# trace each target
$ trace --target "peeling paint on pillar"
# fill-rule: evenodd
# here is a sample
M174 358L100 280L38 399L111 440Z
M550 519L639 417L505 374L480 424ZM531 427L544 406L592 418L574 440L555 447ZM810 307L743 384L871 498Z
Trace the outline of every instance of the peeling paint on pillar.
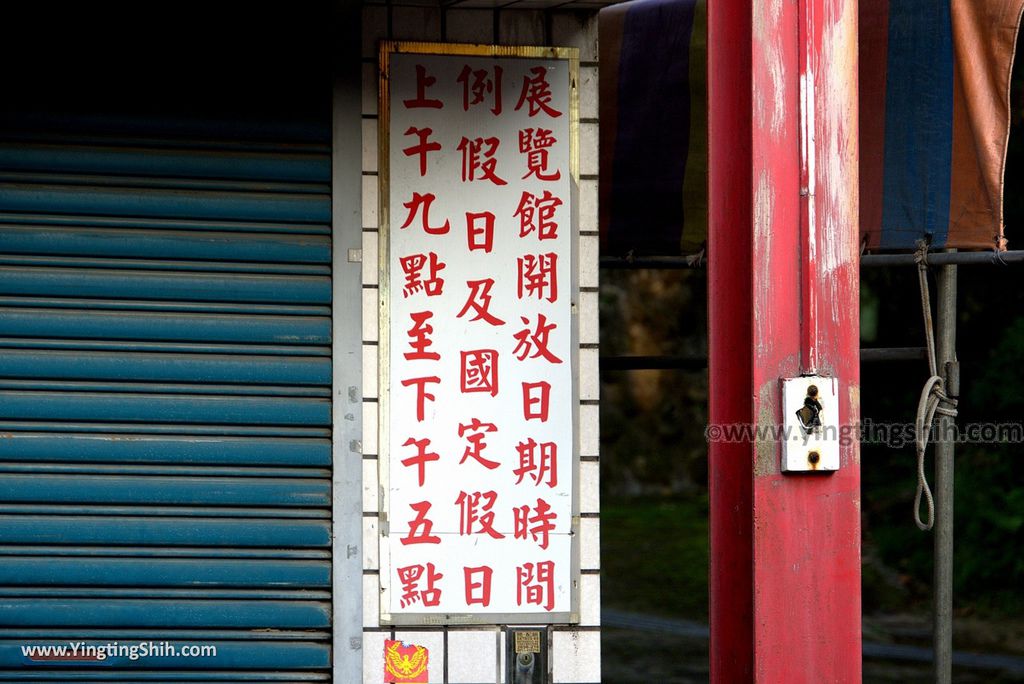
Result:
M829 78L817 83L815 107L819 114L816 132L822 153L817 183L819 189L818 214L823 221L821 249L822 279L823 291L857 287L859 242L858 231L846 229L849 225L858 223L857 142L857 29L856 2L824 3L823 33L820 47L822 63L830 65ZM859 312L837 306L842 297L832 296L827 299L831 304L829 315L836 325L857 324Z
M754 190L753 207L753 221L754 243L759 246L754 256L760 262L755 265L755 273L767 273L771 262L772 246L772 229L774 217L774 203L775 199L768 170L763 168L758 176ZM769 352L765 345L771 345L771 318L764 316L764 320L768 328L765 335L755 336L758 357L766 356ZM758 316L764 314L756 306L757 298L755 298L755 308L754 317L756 326ZM755 289L759 286L758 280L754 280Z
M850 432L848 439L858 442L857 448L849 449L841 451L841 455L845 456L849 459L848 463L857 467L860 465L859 433L860 419L860 387L856 384L850 384L848 387L848 402L851 412L846 423ZM857 496L857 505L859 510L860 502L860 494L858 489Z
M753 4L753 32L755 43L759 43L765 48L762 56L769 72L772 85L771 96L771 122L766 121L768 108L765 101L765 93L754 92L758 128L765 128L767 122L773 134L777 136L782 135L786 116L786 105L784 93L785 83L785 63L780 50L780 42L770 30L777 25L783 8L782 0L768 0Z
M772 439L770 430L766 430L779 424L777 417L778 410L777 401L780 397L779 383L768 382L761 387L758 393L758 403L760 407L757 420L758 435L755 444L754 478L766 476L780 472L780 446L778 440Z

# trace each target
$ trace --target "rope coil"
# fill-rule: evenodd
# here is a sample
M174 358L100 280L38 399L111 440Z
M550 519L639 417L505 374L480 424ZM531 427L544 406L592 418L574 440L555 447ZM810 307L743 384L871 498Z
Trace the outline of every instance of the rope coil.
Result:
M953 417L957 415L957 399L950 397L946 394L943 378L939 375L936 357L934 332L927 276L927 244L920 242L915 257L918 269L920 291L930 375L921 392L917 410L915 426L915 441L917 460L917 487L914 503L914 520L919 530L926 531L933 529L935 518L935 508L934 501L925 470L925 456L935 415L937 414ZM928 506L925 521L921 517L921 505L922 497Z

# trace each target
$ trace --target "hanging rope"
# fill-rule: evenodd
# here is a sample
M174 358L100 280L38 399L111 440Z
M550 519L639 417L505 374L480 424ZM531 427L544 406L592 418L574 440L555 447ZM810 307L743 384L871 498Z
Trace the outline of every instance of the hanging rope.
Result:
M957 415L957 400L946 395L943 378L938 374L933 323L927 277L927 244L920 241L914 258L918 268L919 283L930 375L921 392L915 421L916 435L915 441L917 460L917 487L914 504L914 520L919 529L923 531L931 530L935 520L935 509L933 496L928 483L925 468L925 456L932 426L936 413L952 417ZM924 521L920 516L922 497L926 501L927 511Z

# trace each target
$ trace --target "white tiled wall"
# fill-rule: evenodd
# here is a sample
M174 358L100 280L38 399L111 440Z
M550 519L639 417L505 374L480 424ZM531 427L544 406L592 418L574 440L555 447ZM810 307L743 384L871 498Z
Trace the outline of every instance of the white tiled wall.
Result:
M502 625L405 630L379 626L377 435L378 288L377 263L378 182L377 171L377 42L382 39L561 46L580 48L580 130L579 283L582 290L579 301L580 365L580 534L581 550L580 625L550 628L550 666L555 684L572 682L592 684L600 681L600 599L598 417L598 308L597 167L598 153L597 22L595 13L556 11L508 10L496 14L483 0L473 9L440 9L435 6L365 5L363 12L363 193L363 359L364 375L363 448L364 612L364 683L382 682L384 639L393 637L421 644L430 650L429 681L440 684L503 683L505 633Z
M498 665L497 653L501 632L498 627L487 629L459 630L451 629L448 634L448 683L453 684L471 684L495 680L495 672Z
M588 683L600 681L600 635L599 631L557 630L553 633L551 654L553 681L557 683Z

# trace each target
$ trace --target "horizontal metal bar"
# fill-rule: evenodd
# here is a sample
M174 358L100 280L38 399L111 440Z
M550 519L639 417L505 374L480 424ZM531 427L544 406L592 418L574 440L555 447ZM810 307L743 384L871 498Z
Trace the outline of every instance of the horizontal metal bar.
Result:
M5 184L0 187L0 211L30 213L51 210L57 206L62 214L87 214L107 216L256 221L322 223L330 221L330 194L308 194L302 195L279 193L208 191L193 190L186 192L170 189L166 190L120 187L83 187L67 185Z
M66 340L41 338L10 338L0 336L0 349L64 350L75 349L102 351L179 353L200 354L204 353L238 355L270 355L324 357L330 356L331 347L327 345L315 346L300 345L290 346L259 344L184 343L167 342L73 339ZM0 307L0 323L4 312Z
M154 635L153 631L130 627L84 628L75 630L74 636L83 640L100 639L109 641L130 639L139 640L162 640L173 641L189 639L192 643L225 640L240 642L279 642L283 641L304 642L323 641L328 635L321 631L313 630L242 630L220 629L176 629L172 636L165 632ZM37 639L59 639L67 637L67 628L31 628L20 627L8 628L0 627L0 640L16 639L25 641ZM168 680L169 671L158 671L149 673L159 675L163 672L163 677L147 677L161 682L178 681L181 677ZM216 679L209 670L194 671L202 676L202 682L208 682ZM133 679L139 679L144 672L133 673ZM33 673L34 678L43 679L38 670ZM1 674L10 674L1 669ZM96 677L88 677L91 682ZM61 667L60 671L68 671Z
M119 382L115 380L74 380L29 378L25 379L10 379L0 378L0 392L7 391L27 392L31 391L73 393L78 392L153 395L204 395L252 397L288 397L292 398L331 397L330 386L315 386L291 384L273 385L244 383L232 384L166 382Z
M319 305L285 304L264 304L248 302L193 302L177 300L166 301L135 299L107 299L95 298L8 296L0 295L0 310L4 307L13 307L43 309L78 309L90 311L144 311L203 313L241 313L248 316L267 315L298 315L331 317L331 306Z
M331 542L330 521L318 519L240 518L193 518L112 516L0 515L0 539L15 545L117 545L123 548L131 547L131 555L136 555L140 546L161 547L179 546L292 548L329 547ZM0 617L6 611L0 606Z
M254 559L327 560L331 558L330 548L286 548L282 547L266 548L245 548L236 546L216 547L186 546L152 546L123 547L116 544L102 545L75 545L59 541L49 545L16 545L0 546L0 556L6 557L39 556L123 558L150 558L157 559L170 558L201 559L235 558ZM0 639L5 631L0 627Z
M330 426L330 400L325 398L308 398L205 395L167 395L161 394L31 391L0 390L0 401L5 419L16 420L165 423L199 423L212 418L221 424L304 426Z
M98 667L90 662L77 670L65 665L49 670L36 667L31 670L32 681L66 684L73 682L108 682L112 680L98 680L95 675L108 672L115 666L118 676L128 677L124 670L129 669L131 678L116 681L145 682L199 682L203 684L214 682L285 682L293 684L300 682L324 682L332 680L330 673L285 669L289 667L317 667L326 669L330 664L330 644L270 644L269 649L261 642L237 644L233 641L220 642L207 640L206 643L217 647L217 657L204 659L213 662L218 669L185 670L177 671L168 668L180 666L180 658L159 658L153 656L132 661L127 657L107 657L104 670L97 672ZM17 642L0 644L0 667L14 669L6 670L0 669L0 681L25 681L25 658L21 653L21 644L30 645L30 641L19 637ZM150 630L139 641L167 642L165 630ZM66 640L66 630L58 633L57 637L42 641L38 645L48 645ZM329 640L330 632L310 632L323 640ZM86 640L79 629L75 631L75 639ZM278 667L275 671L253 670L257 667L262 668ZM235 629L235 634L247 636L248 632ZM111 639L104 637L100 644L110 643ZM179 646L191 642L173 641ZM147 671L142 667L161 668ZM300 664L292 666L286 664L294 661ZM175 635L181 635L181 630L176 630ZM238 638L232 635L224 638Z
M260 466L327 466L331 464L330 440L321 438L220 436L134 435L129 440L118 434L104 434L13 432L3 438L4 459L9 462L42 462L59 460L79 462L201 464L222 464Z
M78 146L66 144L14 143L0 149L0 168L11 171L29 172L93 174L115 174L180 178L244 179L263 181L330 182L330 158L328 154L288 150L251 152L220 149L216 150L99 146Z
M696 268L703 268L705 264L702 254L682 256L634 257L600 257L600 267L606 269L655 269L674 270ZM927 260L930 265L994 265L1024 263L1024 250L1001 252L990 251L978 252L930 252ZM915 263L915 254L868 254L861 257L861 266L888 266L911 265Z
M186 177L179 178L151 175L144 176L126 175L99 175L56 173L52 171L10 171L0 168L0 183L33 184L92 187L111 186L122 188L141 188L163 190L193 190L215 192L250 192L296 194L323 194L330 191L326 183L288 181L277 181L262 179L241 180Z
M19 113L5 113L5 122L9 123L4 138L55 144L88 144L102 146L160 147L190 149L296 151L307 150L326 154L330 152L330 126L317 122L246 120L238 117L206 118L191 118L169 113L159 119L152 115L91 115L77 114L73 117L51 110L23 108Z
M250 262L285 262L329 264L331 259L330 238L326 236L288 233L228 232L224 231L141 228L131 229L130 239L126 239L126 229L122 227L56 226L41 224L24 224L0 223L0 251L6 254L35 254L86 255L122 258L215 260Z
M997 265L1019 263L1024 262L1024 250L1001 252L990 251L974 252L930 252L927 257L927 263L931 265ZM861 266L887 266L912 265L916 263L914 254L870 254L861 256Z
M15 421L2 418L0 422L0 435L5 432L19 433L26 432L51 433L102 433L117 437L124 434L139 435L168 435L193 437L224 436L253 437L258 436L304 438L329 438L331 434L330 427L265 425L180 423L176 424L87 422L55 421Z
M705 267L704 253L694 255L682 256L617 257L600 257L600 267L607 269L656 269L673 270L695 268L701 268Z
M275 519L329 520L331 516L330 506L315 507L253 507L212 505L208 506L183 505L96 504L0 503L0 515L18 515L22 516L51 515L86 517L146 517L175 518L179 520L228 518L239 519L266 519L271 513Z
M895 348L862 348L860 356L862 363L887 362L918 361L927 361L927 355L925 347L897 347Z
M707 368L707 358L702 356L680 356L628 355L626 356L604 356L600 358L600 369L604 371L625 370L703 370ZM924 348L914 347L904 348L869 348L861 350L861 362L865 363L926 360Z
M182 600L241 600L253 602L268 600L307 601L323 601L331 599L329 589L311 589L306 587L288 588L245 588L201 586L184 588L176 587L136 587L106 586L102 587L64 586L42 586L31 584L27 586L0 585L0 602L10 599L19 600L29 598L50 599L63 598L73 600L91 600L102 597L116 600L125 599Z
M329 235L332 230L328 220L318 223L294 222L277 222L258 219L250 220L225 219L205 220L193 218L159 218L135 216L73 215L23 212L15 213L0 211L0 223L5 224L45 225L50 226L123 228L134 230L140 229L194 231L295 234L300 235Z
M253 275L241 273L215 273L77 268L44 268L0 265L0 295L63 297L75 292L76 296L120 299L131 298L171 300L300 304L329 304L331 300L330 277L326 275Z
M197 627L204 626L246 628L322 629L330 626L329 604L309 601L175 600L98 599L0 599L0 624L7 626L46 627L52 626L83 627L130 625L141 627Z
M271 386L271 393L288 393L283 388L275 386L314 385L330 386L331 360L327 357L166 353L85 351L81 349L57 350L5 349L0 357L0 383L11 383L25 379L37 382L50 379L65 383L76 381L112 381L120 383L188 383L193 386L203 383L219 385L254 384L250 393L263 394L262 388Z
M158 259L112 258L89 256L17 255L0 253L0 265L26 268L111 270L120 272L149 271L158 272L169 271L190 273L273 275L329 276L331 272L329 264L299 264L274 262L230 261L205 261L170 259Z
M200 464L136 463L74 462L57 461L55 456L53 461L17 462L6 460L0 461L0 478L6 473L22 474L28 473L97 475L179 476L200 477L262 478L290 478L307 479L330 478L330 469L311 467L285 467L254 465Z
M630 355L626 356L601 356L599 362L600 370L702 370L707 368L707 357L701 356L690 357L663 355Z
M325 345L330 343L330 318L301 316L267 316L236 314L179 314L156 312L60 310L9 308L0 310L0 337L16 338L2 342L4 347L17 346L16 340L22 338L71 338L75 340L69 347L114 350L142 350L147 342L164 346L159 351L190 351L199 344L177 345L179 349L169 349L175 343L236 343L240 344L215 350L227 353L246 353L240 350L250 345ZM41 343L40 348L55 348L58 340ZM88 340L97 340L95 345Z
M137 475L23 474L0 474L0 501L7 503L85 504L136 505L278 507L328 507L330 503L330 482L326 479L145 476ZM144 515L144 508L139 508L136 513Z

